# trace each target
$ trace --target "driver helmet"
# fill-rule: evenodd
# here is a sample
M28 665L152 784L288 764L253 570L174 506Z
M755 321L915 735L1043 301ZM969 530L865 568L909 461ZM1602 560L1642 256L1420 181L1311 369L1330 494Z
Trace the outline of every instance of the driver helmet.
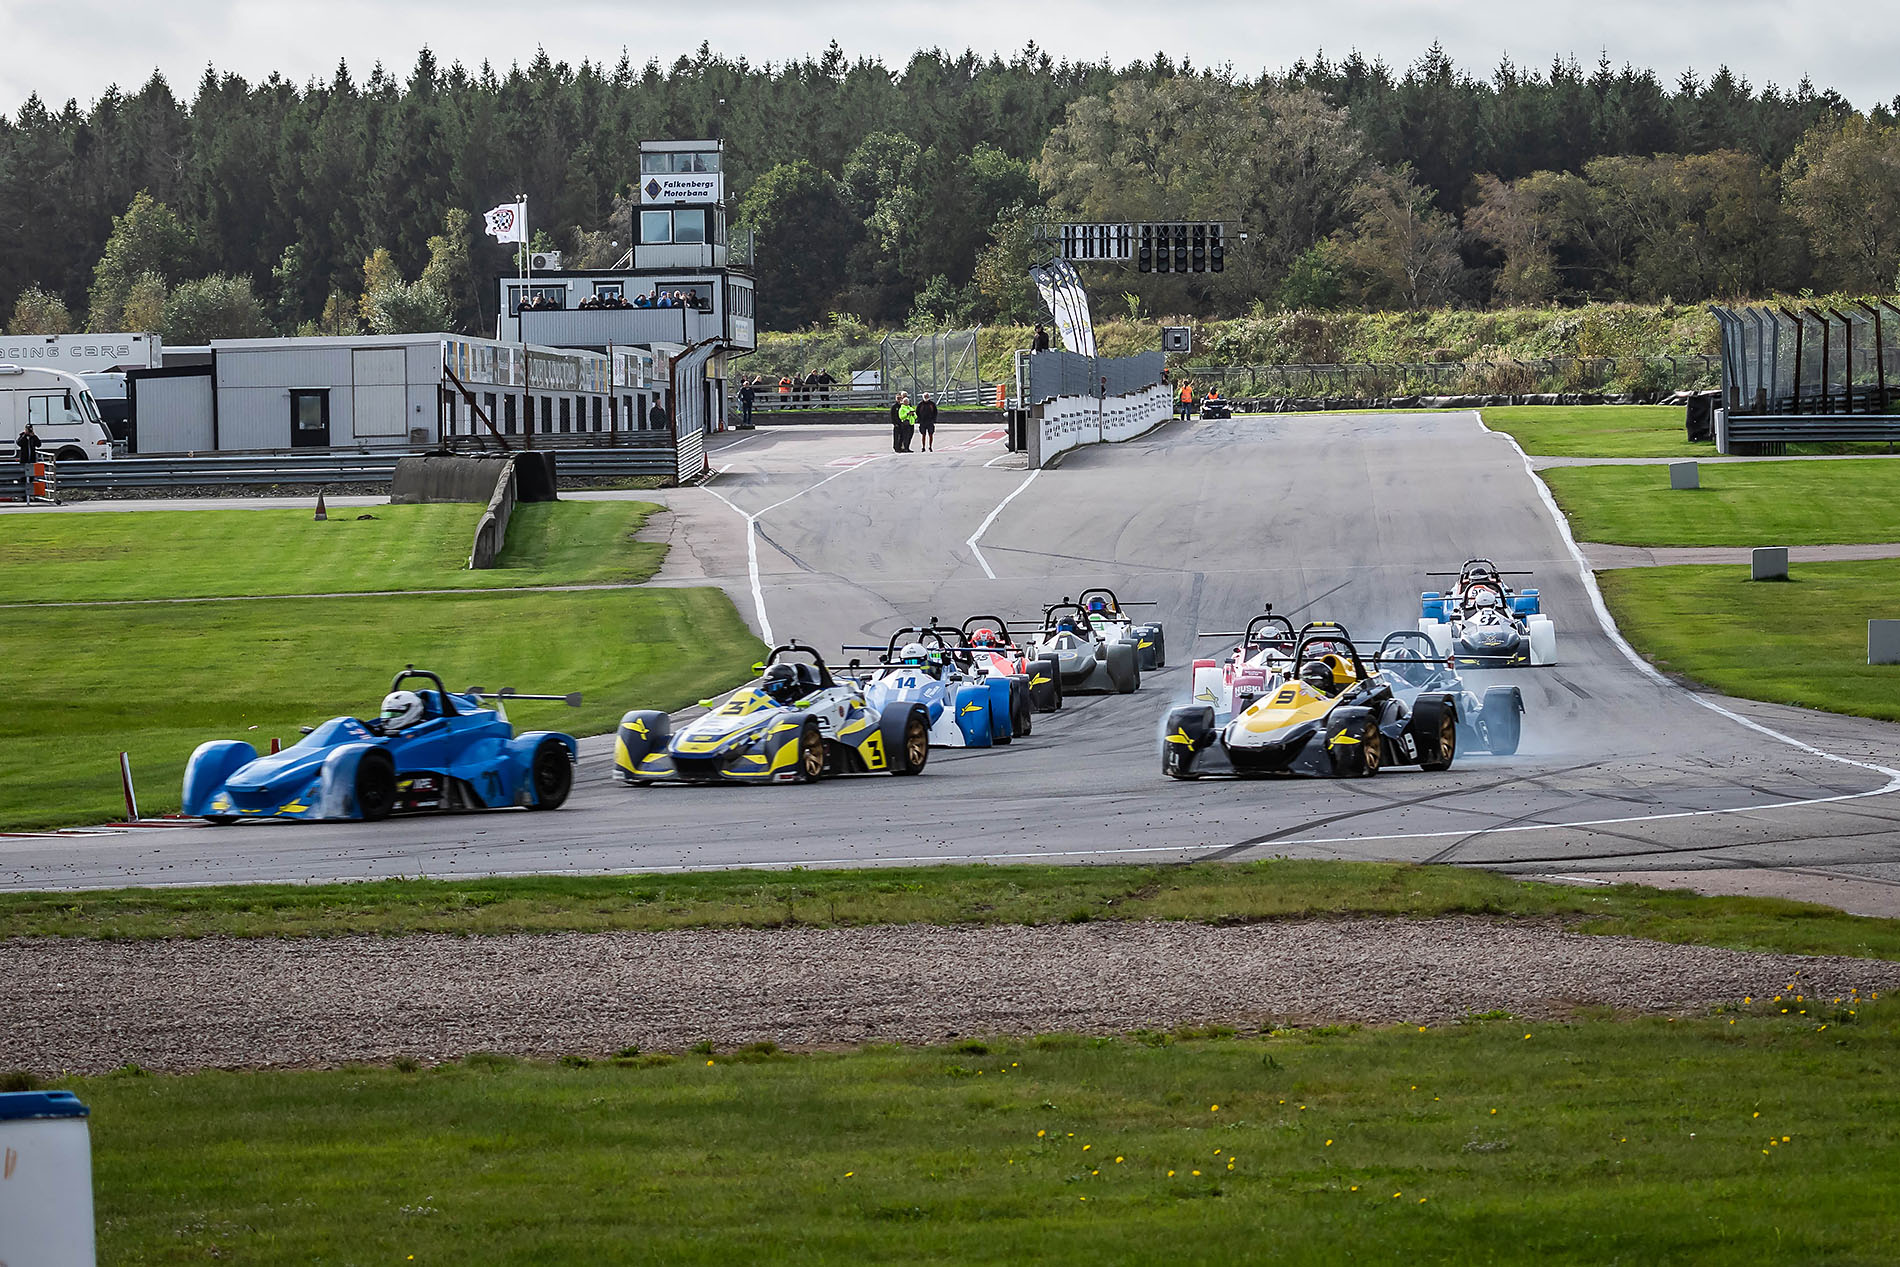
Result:
M977 647L992 647L998 645L998 639L995 631L987 628L981 628L974 632L971 638L971 645Z
M383 700L380 716L385 733L396 733L423 720L426 714L426 706L421 696L416 691L398 690L389 693Z
M904 645L899 654L900 662L909 665L920 665L927 662L927 650L921 642L912 642Z
M793 703L804 693L795 666L788 663L774 663L766 669L761 682L761 689L772 700L781 704Z
M1497 610L1500 606L1500 600L1495 590L1485 587L1474 592L1472 600L1473 606L1481 611Z
M1062 633L1068 633L1072 634L1076 632L1075 623L1070 617L1064 616L1057 621L1056 628L1057 632Z
M1331 695L1335 688L1334 674L1331 666L1321 659L1309 662L1300 669L1299 676L1301 681L1323 694Z
M1103 614L1109 611L1107 600L1101 596L1096 596L1090 599L1087 610L1092 614Z
M1387 658L1395 664L1394 671L1399 678L1410 685L1423 686L1431 679L1434 671L1433 666L1427 662L1426 657L1413 645L1401 644L1388 654Z

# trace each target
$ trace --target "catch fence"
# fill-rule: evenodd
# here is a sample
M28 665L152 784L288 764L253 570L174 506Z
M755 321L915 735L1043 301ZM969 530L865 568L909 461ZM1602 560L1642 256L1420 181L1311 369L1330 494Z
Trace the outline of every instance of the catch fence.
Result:
M880 343L880 388L886 393L907 392L913 400L930 391L941 401L951 394L978 389L982 386L978 358L978 329L970 329L911 336L888 335Z
M1840 306L1712 308L1721 329L1721 387L1724 407L1731 416L1858 415L1893 413L1900 394L1900 307L1884 301Z

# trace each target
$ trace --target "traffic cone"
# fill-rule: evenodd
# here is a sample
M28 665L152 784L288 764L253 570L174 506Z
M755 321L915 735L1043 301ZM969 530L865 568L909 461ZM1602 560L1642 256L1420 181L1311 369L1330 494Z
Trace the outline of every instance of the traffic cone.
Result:
M327 521L327 515L324 492L320 490L314 517L315 521Z

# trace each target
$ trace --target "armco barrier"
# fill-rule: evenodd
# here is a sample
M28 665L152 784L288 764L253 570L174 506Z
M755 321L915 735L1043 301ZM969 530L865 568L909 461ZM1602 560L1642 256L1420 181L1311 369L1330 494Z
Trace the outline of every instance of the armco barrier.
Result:
M259 454L133 458L103 462L70 462L61 465L58 478L63 491L228 486L298 485L311 486L345 483L381 484L391 482L398 459L412 454L392 453ZM670 446L560 448L558 460L561 475L581 478L674 477L675 454ZM20 500L23 490L19 465L0 462L0 499Z
M1168 386L1157 384L1125 395L1104 397L1064 396L1031 408L1027 429L1029 465L1038 469L1068 451L1093 444L1122 442L1136 437L1167 421L1172 415L1172 402Z

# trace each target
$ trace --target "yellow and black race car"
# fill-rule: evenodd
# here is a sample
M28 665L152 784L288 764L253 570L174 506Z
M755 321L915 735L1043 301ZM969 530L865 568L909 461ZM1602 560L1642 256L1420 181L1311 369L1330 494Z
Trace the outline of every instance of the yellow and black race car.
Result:
M859 773L920 774L928 761L930 723L926 708L914 702L894 702L877 708L868 703L858 682L836 680L816 650L794 641L774 648L761 668L763 677L673 733L669 715L653 710L626 713L616 733L614 777L623 784L638 785L662 781L756 783L812 782L832 774Z
M1422 692L1409 707L1395 695L1389 680L1366 665L1346 630L1334 622L1313 622L1303 629L1293 657L1293 672L1282 684L1218 727L1213 707L1203 704L1177 708L1168 715L1162 740L1162 773L1176 779L1192 779L1207 773L1232 773L1241 777L1288 774L1369 778L1386 765L1416 764L1427 770L1449 769L1456 751L1458 715L1455 696Z

